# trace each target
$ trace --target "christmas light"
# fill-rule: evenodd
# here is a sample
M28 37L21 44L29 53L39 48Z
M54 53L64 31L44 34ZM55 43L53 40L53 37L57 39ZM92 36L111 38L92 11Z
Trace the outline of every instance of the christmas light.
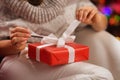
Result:
M112 13L112 9L108 6L106 7L104 7L100 10L103 10L101 12L107 16L110 16Z

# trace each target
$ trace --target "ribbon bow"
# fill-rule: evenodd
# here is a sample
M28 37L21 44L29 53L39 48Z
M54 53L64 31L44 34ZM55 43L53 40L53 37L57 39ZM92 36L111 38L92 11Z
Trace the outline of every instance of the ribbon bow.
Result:
M63 34L60 38L58 38L53 34L51 34L47 36L43 37L43 39L41 41L42 44L50 44L57 45L57 47L64 47L65 45L65 43L70 43L74 42L75 38L75 35L71 35L73 32L77 27L80 23L80 21L74 20Z

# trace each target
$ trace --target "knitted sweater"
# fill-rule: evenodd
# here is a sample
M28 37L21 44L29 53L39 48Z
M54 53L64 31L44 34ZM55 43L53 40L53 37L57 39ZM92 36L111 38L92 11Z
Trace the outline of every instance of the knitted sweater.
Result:
M0 32L0 36L7 35L8 35L8 29L10 26L10 25L6 23L9 23L14 24L19 26L26 27L30 28L30 29L39 34L46 35L53 33L57 35L58 36L60 36L72 21L75 20L75 14L76 8L81 7L86 5L89 6L93 6L93 4L88 0L43 0L43 2L38 6L34 6L30 4L27 0L0 0Z

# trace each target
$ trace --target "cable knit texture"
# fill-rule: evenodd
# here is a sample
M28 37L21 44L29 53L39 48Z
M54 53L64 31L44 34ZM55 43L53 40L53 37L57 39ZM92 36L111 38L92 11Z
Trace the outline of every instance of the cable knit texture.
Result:
M7 6L8 7L15 13L19 16L31 22L36 23L41 23L39 24L44 23L50 21L53 19L57 16L61 14L62 14L63 10L63 7L67 4L67 0L43 0L43 1L40 6L34 6L30 4L30 3L25 0L4 0L4 1Z
M2 24L2 25L0 24L0 36L3 36L8 35L8 28L11 26L7 26L4 24L3 23L7 22L18 25L19 26L23 27L27 27L34 31L35 32L39 34L47 35L51 33L53 33L57 36L60 36L65 30L74 19L75 21L75 13L78 3L79 5L79 7L86 5L90 5L92 4L88 1L90 0L43 0L43 2L38 6L34 6L30 4L27 0L0 0L1 1L0 4L1 4L0 7L0 21ZM31 41L40 41L35 39L31 39Z

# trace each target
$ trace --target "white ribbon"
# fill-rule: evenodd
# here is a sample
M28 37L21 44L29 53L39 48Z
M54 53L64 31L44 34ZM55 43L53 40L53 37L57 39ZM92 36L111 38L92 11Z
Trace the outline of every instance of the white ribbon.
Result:
M70 43L74 41L75 40L75 36L74 35L70 36L80 23L80 21L74 20L63 34L60 38L58 38L53 34L51 34L47 36L43 37L43 40L42 38L41 43L44 45L37 46L36 51L36 60L39 61L40 61L40 49L48 46L56 45L58 47L64 47L68 49L69 54L69 58L68 63L70 63L74 62L75 56L75 52L74 48L70 47L72 46L65 45L65 43Z
M50 44L46 44L39 46L37 46L36 51L36 60L40 62L40 49L45 47L55 45L52 43Z
M75 56L75 51L73 47L66 45L65 46L66 49L67 47L69 55L68 63L70 63L74 62Z
M71 37L71 35L76 28L77 28L80 23L80 21L74 20L63 34L60 38L58 38L53 34L51 34L47 36L43 37L43 39L41 41L42 44L46 44L53 43L57 45L57 47L64 47L65 45L65 43L69 43L74 42L75 38L75 37L73 34Z

